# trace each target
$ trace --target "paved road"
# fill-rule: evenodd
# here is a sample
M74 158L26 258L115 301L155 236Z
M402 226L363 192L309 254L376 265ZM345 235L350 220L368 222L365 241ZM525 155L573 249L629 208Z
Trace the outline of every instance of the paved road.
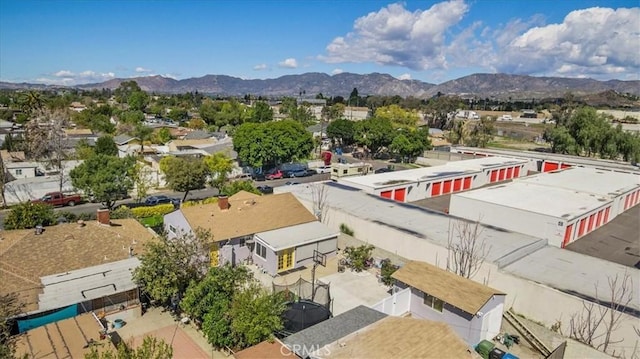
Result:
M331 177L329 174L318 174L313 176L298 178L288 178L276 180L254 182L254 186L267 185L274 187L286 185L286 182L291 182L306 183L327 180ZM62 211L67 211L77 215L83 213L95 213L98 209L104 207L98 203L84 203L71 207L58 207L53 210L57 212ZM213 188L206 188L201 190L190 191L186 199L189 200L197 200L219 195L217 189ZM160 191L152 194L157 195L165 195L172 198L182 199L184 194L183 192ZM0 213L0 229L3 229L4 218L9 210L2 210ZM136 203L132 198L116 202L116 206L125 204Z

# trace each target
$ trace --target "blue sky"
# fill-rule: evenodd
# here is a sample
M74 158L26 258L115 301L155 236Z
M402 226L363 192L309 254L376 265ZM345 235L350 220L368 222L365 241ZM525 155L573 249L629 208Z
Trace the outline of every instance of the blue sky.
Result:
M387 73L399 78L439 83L477 72L526 74L540 76L587 77L602 79L638 80L640 69L640 11L638 0L616 1L569 0L555 1L480 0L420 1L393 2L372 0L346 1L258 1L22 1L0 0L0 81L33 82L69 85L148 75L161 75L180 79L217 73L249 79L261 79L308 72Z

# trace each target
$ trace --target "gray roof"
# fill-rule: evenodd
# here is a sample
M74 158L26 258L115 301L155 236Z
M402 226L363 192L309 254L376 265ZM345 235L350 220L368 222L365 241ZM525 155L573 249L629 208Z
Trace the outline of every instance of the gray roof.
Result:
M361 305L346 312L291 335L283 339L282 342L293 351L302 357L308 354L309 348L321 348L363 328L380 320L388 315L365 306Z
M113 138L114 142L118 145L123 145L133 140L135 140L138 138L125 134L121 134L117 136L116 136Z
M213 137L213 135L207 131L197 130L187 133L184 137L184 139L207 139Z
M237 159L238 155L236 151L233 148L233 144L230 142L226 142L222 143L218 143L214 145L205 147L202 147L201 150L202 150L209 154L215 154L213 153L223 152L233 160Z
M315 221L278 229L259 233L255 235L268 246L275 251L277 251L320 241L338 236L340 233L329 228L321 222Z

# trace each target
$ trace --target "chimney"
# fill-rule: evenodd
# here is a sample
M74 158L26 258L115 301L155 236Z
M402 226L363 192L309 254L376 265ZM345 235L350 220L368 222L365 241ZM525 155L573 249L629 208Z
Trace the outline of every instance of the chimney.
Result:
M110 219L110 213L108 209L98 209L97 212L97 220L99 224L103 225L107 225L107 226L111 224Z
M229 205L228 198L226 195L219 195L218 198L218 205L221 211L222 210L227 210L229 209Z

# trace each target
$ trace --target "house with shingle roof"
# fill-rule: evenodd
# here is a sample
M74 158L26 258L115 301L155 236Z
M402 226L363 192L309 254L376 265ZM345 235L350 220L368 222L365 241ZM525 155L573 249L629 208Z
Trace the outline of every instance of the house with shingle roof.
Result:
M485 339L490 340L498 334L500 330L506 294L487 286L424 262L412 261L393 273L392 278L396 280L394 292L410 291L409 304L409 311L412 317L432 320L446 323L452 327L454 331L470 345L475 345Z
M155 235L134 219L109 220L107 211L99 211L98 220L78 223L67 223L46 227L41 230L8 230L0 232L0 295L17 293L25 306L24 310L27 316L17 321L21 332L35 327L90 311L107 313L139 305L138 288L132 279L132 272L140 263L137 256L142 253L144 244L155 239ZM30 320L35 315L38 320Z
M274 195L258 195L242 191L230 197L220 196L217 203L185 207L164 216L164 225L170 239L188 233L194 233L198 228L208 230L212 236L209 251L212 266L228 263L235 264L251 261L272 275L311 264L315 250L328 256L335 255L337 248L337 238L339 233L326 227L290 193Z

